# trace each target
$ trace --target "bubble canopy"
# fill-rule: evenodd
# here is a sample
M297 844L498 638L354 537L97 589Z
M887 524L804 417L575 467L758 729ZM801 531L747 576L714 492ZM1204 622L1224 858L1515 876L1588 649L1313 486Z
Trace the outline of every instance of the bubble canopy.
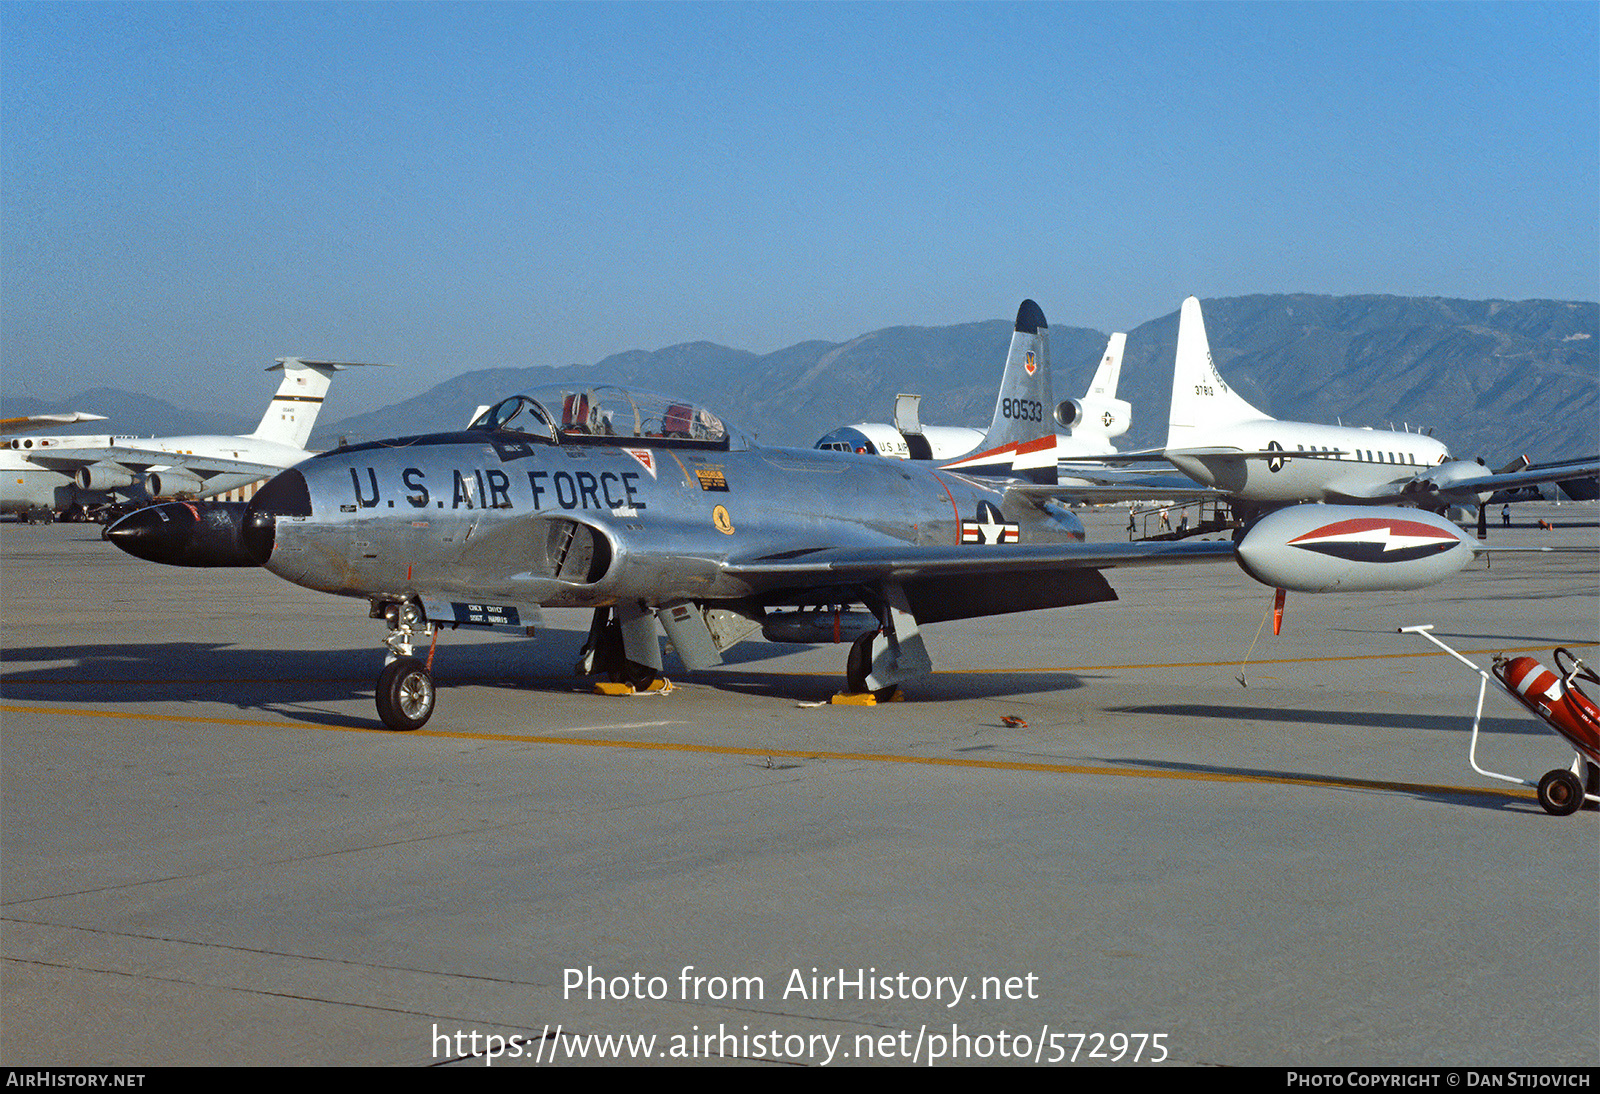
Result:
M749 446L744 437L703 406L671 396L614 385L559 385L537 388L505 398L477 416L468 428L474 431L522 433L554 444L620 444L741 450Z

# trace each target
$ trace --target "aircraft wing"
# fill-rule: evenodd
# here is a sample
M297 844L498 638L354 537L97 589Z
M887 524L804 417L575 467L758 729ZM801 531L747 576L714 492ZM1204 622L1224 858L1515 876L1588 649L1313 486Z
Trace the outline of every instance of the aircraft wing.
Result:
M111 446L100 448L73 449L63 448L30 451L25 454L30 461L56 470L69 471L104 462L116 463L136 471L143 471L153 467L179 467L203 479L222 474L253 474L263 478L273 476L284 469L279 465L201 455L125 446Z
M1206 446L1202 447L1140 450L1095 457L1100 461L1110 464L1122 463L1167 461L1174 457L1252 459L1250 460L1331 458L1350 454L1350 450L1287 451L1280 449L1268 449L1250 450L1227 446Z
M822 591L854 586L899 587L917 622L928 623L1116 600L1117 596L1101 571L1123 567L1228 561L1237 558L1232 541L1192 541L1112 542L1021 545L838 547L746 558L730 558L721 565L723 573L767 593Z
M1230 541L1186 541L1124 542L1117 541L1034 545L990 545L829 548L726 560L722 571L737 577L760 579L790 579L798 585L1011 574L1061 570L1080 570L1226 561L1236 558L1235 545Z
M81 412L32 415L0 419L0 434L6 435L91 421L106 420L106 416Z
M1056 485L1021 483L1010 485L1007 492L1016 494L1036 503L1045 500L1081 501L1101 504L1145 500L1200 501L1224 498L1226 493L1215 488L1203 487L1184 476L1173 474L1134 474L1109 471L1098 473L1081 468L1069 468L1062 471L1060 480Z
M1161 463L1167 461L1166 448L1156 448L1099 454L1094 455L1094 461L1108 465L1140 463Z
M1450 461L1413 478L1394 481L1357 495L1346 494L1345 499L1366 502L1407 501L1424 501L1434 498L1459 504L1472 504L1497 491L1545 483L1600 476L1600 457L1538 467L1526 466L1513 470L1490 471L1483 465L1467 461Z

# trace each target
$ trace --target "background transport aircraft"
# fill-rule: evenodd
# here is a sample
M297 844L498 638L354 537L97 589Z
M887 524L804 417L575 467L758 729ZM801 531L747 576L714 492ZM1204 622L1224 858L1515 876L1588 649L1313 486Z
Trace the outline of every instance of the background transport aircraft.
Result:
M929 460L944 469L986 478L1027 479L1037 484L1035 497L1103 503L1159 498L1164 501L1209 500L1220 496L1217 490L1201 487L1174 469L1144 474L1108 467L1098 458L1116 451L1110 441L1125 432L1131 423L1131 405L1115 397L1125 340L1125 334L1113 333L1083 400L1065 400L1046 415L1053 399L1047 323L1039 306L1029 299L1020 306L991 425L987 432L946 427L920 444L915 419L917 396L899 396L896 426L869 423L835 430L817 443L818 449L897 456L902 459ZM1056 424L1073 430L1070 438L1055 433Z
M1445 445L1428 434L1275 420L1248 403L1220 377L1212 358L1198 299L1190 296L1181 307L1166 447L1153 453L1124 453L1117 459L1130 460L1154 456L1166 460L1203 485L1215 488L1246 513L1306 501L1342 504L1409 504L1439 512L1450 506L1481 506L1494 491L1600 471L1600 459L1564 463L1561 470L1520 468L1491 472L1479 461L1452 460Z
M1115 450L1110 441L1126 432L1131 423L1131 405L1116 395L1126 334L1113 333L1084 397L1054 404L1048 348L1048 326L1039 305L1028 299L1019 309L994 414L988 431L962 427L922 426L919 421L919 395L898 395L894 424L864 423L837 428L819 440L815 448L927 461L959 461L980 458L998 468L994 473L1041 479L1040 470L1053 470L1057 459L1088 458ZM1071 431L1070 438L1055 435L1053 423ZM991 450L1011 445L1007 453L995 458Z
M283 370L284 376L255 433L244 436L195 435L158 438L137 438L96 435L7 438L0 448L0 512L23 513L33 520L51 512L78 509L126 498L151 498L167 495L212 496L263 479L310 456L305 448L334 372L362 364L288 358L279 359L265 371Z
M1309 591L1417 588L1438 581L1475 557L1475 547L1449 521L1424 513L1309 505L1274 513L1236 541L1085 543L1082 522L1041 486L967 476L924 462L861 458L851 452L759 448L693 404L608 386L558 388L507 397L462 431L354 445L324 453L279 474L246 504L206 502L152 506L110 526L106 538L137 557L178 566L258 565L307 588L368 600L370 616L387 621L389 659L377 683L378 714L391 729L415 729L434 711L433 652L417 657L416 643L436 639L440 626L489 626L530 634L543 606L588 607L595 613L578 672L607 674L618 688L650 690L664 686L659 625L690 672L717 666L726 648L757 630L777 642L851 642L845 673L850 694L883 698L898 685L932 670L920 628L936 622L1116 599L1103 571L1132 566L1234 561L1265 585ZM1042 405L1000 417L1019 432L1042 421Z

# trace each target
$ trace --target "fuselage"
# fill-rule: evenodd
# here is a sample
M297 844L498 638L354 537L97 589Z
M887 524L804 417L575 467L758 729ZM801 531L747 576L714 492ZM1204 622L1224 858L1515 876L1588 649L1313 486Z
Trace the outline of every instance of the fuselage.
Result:
M681 439L560 436L553 441L517 431L475 430L347 447L312 458L263 487L251 509L273 516L271 543L257 545L267 567L288 580L326 592L403 601L438 596L548 605L599 606L632 596L649 601L732 599L774 591L722 573L725 560L794 557L822 548L1081 541L1083 527L1067 510L1006 499L1002 489L920 465L820 450L770 449L736 443L721 447Z
M137 438L102 435L62 436L27 436L7 437L0 444L0 513L21 513L36 509L64 509L74 504L96 504L113 499L111 492L79 490L71 474L44 466L30 458L31 454L47 455L55 448L105 448L112 444L133 442Z
M98 504L141 492L137 484L143 481L145 471L128 471L116 487L105 489L83 488L76 471L42 464L55 452L121 448L139 449L141 464L158 470L180 465L184 457L207 457L251 462L287 468L305 459L310 453L293 446L250 436L199 435L171 437L126 437L99 435L7 438L0 448L0 512L22 512L37 508L62 509L75 504ZM218 474L200 480L180 472L166 477L177 489L159 489L153 493L172 493L190 489L200 496L217 495L261 479L259 474ZM117 468L117 461L108 456L108 470ZM163 453L173 456L171 464L160 459Z
M1284 456L1267 458L1222 454L1191 455L1169 450L1167 459L1194 480L1250 503L1285 504L1302 501L1337 502L1380 495L1386 486L1402 483L1432 469L1450 457L1445 444L1425 434L1262 419L1234 424L1210 438L1199 432L1184 438L1183 449L1202 449L1211 444L1238 449L1242 452L1282 451Z

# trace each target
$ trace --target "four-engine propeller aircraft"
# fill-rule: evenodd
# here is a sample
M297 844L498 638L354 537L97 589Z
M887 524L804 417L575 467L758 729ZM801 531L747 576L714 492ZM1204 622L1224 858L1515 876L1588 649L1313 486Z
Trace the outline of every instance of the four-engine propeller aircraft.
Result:
M391 729L415 729L429 720L435 700L431 663L416 656L416 644L447 624L529 629L545 605L595 609L581 668L643 689L661 685L660 625L691 672L717 665L727 647L756 630L779 642L852 641L845 671L850 692L881 694L932 669L920 628L942 621L1116 599L1102 571L1123 567L1235 560L1263 584L1306 591L1416 588L1438 580L1475 557L1472 544L1449 522L1425 513L1315 506L1272 513L1233 542L1085 543L1083 525L1067 508L1032 484L977 479L924 463L862 458L852 453L759 448L695 404L599 385L513 395L488 409L463 431L356 445L321 454L275 477L248 503L165 504L130 514L107 531L109 539L137 557L178 565L261 565L298 585L369 601L371 616L387 621L389 659L377 683L377 711ZM1019 315L1017 338L1043 356L1047 328L1030 301Z
M272 475L310 456L305 448L334 373L365 364L281 358L266 371L283 370L284 376L255 432L246 436L195 435L154 438L109 437L104 435L37 437L9 440L0 449L0 512L38 512L102 503L119 498L190 494L199 497L217 495Z
M1600 459L1564 463L1560 469L1529 468L1525 459L1496 473L1477 461L1452 460L1446 445L1426 434L1276 420L1255 408L1228 386L1214 366L1198 298L1185 299L1180 314L1167 446L1153 453L1125 453L1122 461L1154 455L1166 460L1198 482L1222 492L1237 508L1248 512L1303 502L1376 505L1405 504L1441 512L1450 506L1480 506L1497 490L1597 473Z

